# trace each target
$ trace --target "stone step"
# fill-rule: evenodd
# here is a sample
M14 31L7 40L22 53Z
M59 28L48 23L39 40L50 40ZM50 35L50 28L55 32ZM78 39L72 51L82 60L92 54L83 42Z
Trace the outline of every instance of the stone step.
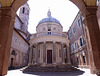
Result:
M22 71L24 72L22 73L35 72L65 72L74 71L78 71L78 69L70 65L66 65L58 66L49 66L51 67L47 66L45 67L38 65L30 65Z

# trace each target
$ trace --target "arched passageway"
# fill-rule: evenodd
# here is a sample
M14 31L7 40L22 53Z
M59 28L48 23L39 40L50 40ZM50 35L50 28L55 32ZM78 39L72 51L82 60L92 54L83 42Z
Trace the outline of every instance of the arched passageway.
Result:
M85 33L87 35L86 39L87 37L87 45L89 46L87 46L89 54L89 60L91 63L90 62L91 69L91 73L95 73L94 72L95 69L99 71L100 69L100 59L99 61L100 55L99 53L100 49L99 47L100 43L100 35L97 34L100 34L99 27L98 25L96 13L97 9L96 2L98 0L69 0L71 1L79 8L82 14L83 18L83 23L86 27L87 32L86 30ZM10 49L12 34L13 29L14 21L16 14L17 9L28 0L10 0L8 1L0 0L1 5L0 12L0 63L1 61L0 66L0 76L7 74L8 66L8 62L9 58L8 60L10 53Z

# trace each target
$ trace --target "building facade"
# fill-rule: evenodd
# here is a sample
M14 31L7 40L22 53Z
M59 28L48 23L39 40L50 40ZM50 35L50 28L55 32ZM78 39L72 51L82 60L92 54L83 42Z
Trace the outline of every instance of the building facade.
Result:
M89 67L88 55L86 42L84 32L82 20L81 13L79 12L73 22L68 32L70 43L70 48L71 62L72 65L80 67Z
M92 60L88 60L92 57L89 56L89 51L87 51L91 49L86 47L88 46L89 47L90 47L89 43L90 44L89 39L88 29L86 25L81 22L83 22L82 19L81 13L79 12L73 22L68 32L70 43L70 49L71 63L72 65L80 67L89 67L91 63L89 62ZM100 29L100 0L97 0L97 4L98 8L97 13L96 13L99 26ZM88 43L86 43L87 41Z
M63 32L63 28L59 21L51 16L51 14L50 9L47 14L48 17L41 20L38 24L36 28L37 33L31 35L29 43L30 43L30 47L31 47L30 53L29 64L39 64L43 66L47 66L48 64L55 65L66 64L70 64L69 46L70 40L69 42L67 32Z
M12 40L10 54L9 62L9 66L8 67L13 69L14 68L18 68L24 66L26 66L28 63L28 58L29 44L27 40L27 38L29 34L27 30L28 28L29 11L30 9L27 3L26 3L20 7L20 11L19 16L17 15L15 19L14 30L13 31Z

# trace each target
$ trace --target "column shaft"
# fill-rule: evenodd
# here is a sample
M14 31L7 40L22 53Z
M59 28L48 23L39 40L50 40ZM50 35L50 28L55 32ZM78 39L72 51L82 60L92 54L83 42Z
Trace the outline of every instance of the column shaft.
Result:
M62 42L61 47L62 59L62 63L64 64L65 63L64 58L64 54L63 43Z
M53 62L55 65L56 61L56 51L55 46L55 42L53 42Z
M4 75L7 74L8 68L8 63L10 55L10 51L11 45L12 36L13 32L14 24L15 21L14 21L16 13L13 9L12 11L12 8L8 7L10 8L5 7L7 8L0 8L0 75Z
M100 73L100 34L99 36L100 32L99 27L96 14L97 8L98 7L86 7L86 8L82 13L82 14L84 17L83 24L84 22L84 24L87 28L86 32L85 30L86 34L85 32L86 36L85 34L86 38L87 48L88 49L89 59L91 71L91 73L95 73L94 72L96 68Z
M71 64L70 57L70 53L68 45L66 45L67 47L67 56L68 64Z
M43 46L43 63L46 63L46 43L44 41Z
M36 42L35 47L36 47L35 52L35 64L39 63L38 62L38 44Z
M29 58L29 65L32 64L32 46L30 47Z
M33 64L33 52L34 54L33 49L33 45L31 48L32 53L31 51L31 64Z

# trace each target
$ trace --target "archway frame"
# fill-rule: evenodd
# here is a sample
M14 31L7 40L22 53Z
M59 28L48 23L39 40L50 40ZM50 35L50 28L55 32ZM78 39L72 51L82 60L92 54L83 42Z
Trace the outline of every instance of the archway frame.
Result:
M0 40L0 62L3 62L1 63L0 64L0 74L1 76L7 74L8 66L8 62L10 54L10 48L12 36L12 32L14 27L13 24L14 26L15 15L16 17L16 12L20 6L26 2L28 0L9 0L8 2L3 0L0 0L1 5L0 12L0 37L1 35ZM82 14L83 18L83 22L86 27L87 27L87 30L86 35L88 32L89 38L89 40L87 40L87 45L89 45L88 48L90 62L92 61L93 63L90 64L91 68L91 73L93 73L95 69L99 71L100 71L100 63L99 65L100 61L99 58L100 58L99 54L100 48L99 50L100 40L99 41L100 37L98 34L100 34L98 23L96 15L97 8L96 4L96 0L69 0L72 2L79 8ZM95 28L94 26L95 23ZM8 57L6 57L7 55Z

